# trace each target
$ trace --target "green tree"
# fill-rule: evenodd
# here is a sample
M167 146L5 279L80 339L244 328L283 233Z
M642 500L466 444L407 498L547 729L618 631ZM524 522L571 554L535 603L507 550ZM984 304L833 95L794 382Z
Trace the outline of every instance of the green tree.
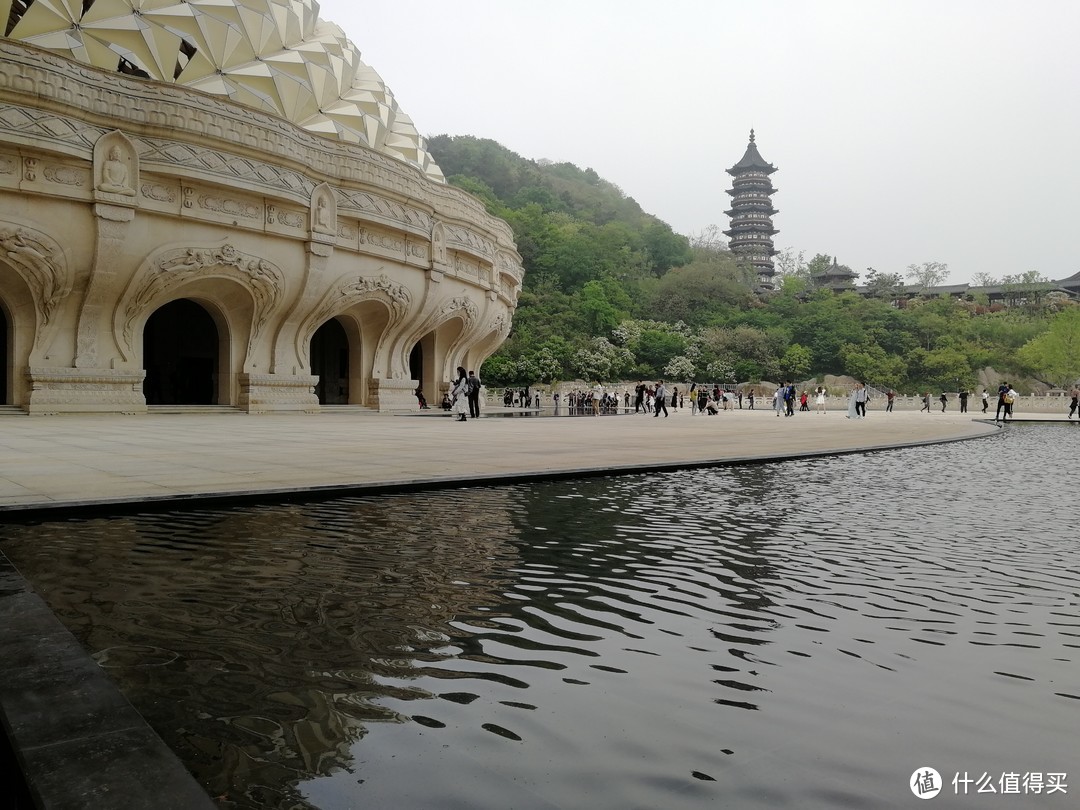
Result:
M800 380L805 378L810 372L812 359L811 354L807 349L796 343L789 346L780 361L780 370L788 380Z
M919 264L912 264L908 266L906 275L924 292L946 280L948 276L948 269L947 264L934 261L930 261Z
M1073 306L1055 315L1047 331L1026 343L1017 353L1018 359L1041 379L1061 388L1066 388L1075 383L1080 376L1080 307Z

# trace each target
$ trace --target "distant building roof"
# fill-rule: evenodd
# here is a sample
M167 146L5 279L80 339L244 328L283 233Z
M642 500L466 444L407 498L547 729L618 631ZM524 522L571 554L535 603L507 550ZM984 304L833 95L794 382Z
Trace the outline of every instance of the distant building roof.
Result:
M747 148L742 158L733 166L725 171L730 174L735 175L746 171L755 169L763 172L768 175L776 171L776 167L764 161L757 149L755 142L754 130L751 129Z

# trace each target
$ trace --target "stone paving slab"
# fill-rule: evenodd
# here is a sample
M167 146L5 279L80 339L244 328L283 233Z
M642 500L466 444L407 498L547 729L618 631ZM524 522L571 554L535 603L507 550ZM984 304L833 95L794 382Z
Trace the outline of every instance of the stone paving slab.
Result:
M15 417L0 419L0 514L217 497L237 498L340 491L357 492L627 471L700 466L865 450L976 437L998 430L974 414L871 411L865 420L848 420L842 411L799 413L787 419L761 409L724 412L710 417L677 410L668 418L632 414L564 417L510 417L492 409L479 419L461 423L436 411L421 416L365 413L322 415L244 415L215 413L183 415Z

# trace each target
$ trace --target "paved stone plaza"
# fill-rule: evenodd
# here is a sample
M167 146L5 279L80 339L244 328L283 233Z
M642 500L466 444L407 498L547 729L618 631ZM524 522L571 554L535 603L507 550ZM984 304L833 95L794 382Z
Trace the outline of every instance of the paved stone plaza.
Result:
M843 412L805 413L778 419L770 410L734 411L706 417L679 410L669 418L637 415L544 418L498 415L491 409L480 419L461 424L436 411L396 416L358 411L313 415L175 414L126 417L111 416L9 417L0 418L0 512L220 496L253 496L328 490L357 491L503 481L535 477L696 466L862 450L981 436L999 429L978 419L979 414L898 412L891 414L872 411L865 420L849 421Z

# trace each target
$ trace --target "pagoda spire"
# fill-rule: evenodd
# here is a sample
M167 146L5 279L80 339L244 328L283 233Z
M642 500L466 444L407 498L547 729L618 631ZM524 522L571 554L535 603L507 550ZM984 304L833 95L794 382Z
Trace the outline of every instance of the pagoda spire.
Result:
M775 269L772 257L778 253L773 244L773 237L778 231L773 227L772 218L777 212L771 201L771 195L776 192L769 177L777 168L764 160L757 149L755 131L751 127L747 148L741 159L727 171L733 178L733 187L726 192L732 196L732 208L725 212L731 219L731 228L723 233L729 237L730 248L737 258L752 265L760 287L773 290Z

